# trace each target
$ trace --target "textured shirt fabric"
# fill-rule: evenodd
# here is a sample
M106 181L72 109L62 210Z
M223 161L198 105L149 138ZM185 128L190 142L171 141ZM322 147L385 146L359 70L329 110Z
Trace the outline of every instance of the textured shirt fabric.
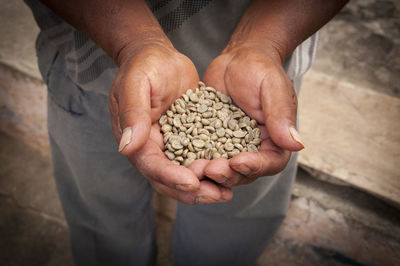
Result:
M39 67L49 90L48 113L48 124L55 178L58 190L70 231L72 252L77 266L138 265L154 265L156 251L154 237L155 233L154 215L152 207L152 188L147 181L118 150L111 128L111 120L107 106L107 95L117 71L116 65L93 41L61 19L37 0L25 0L32 10L41 29L37 42ZM192 206L179 204L173 232L175 266L195 265L228 265L232 266L253 265L265 246L271 239L286 213L290 200L290 192L297 168L295 153L286 168L277 175L260 178L248 185L235 187L232 202ZM201 76L212 59L216 57L225 46L239 20L250 2L242 0L210 0L206 1L164 0L151 0L148 4L177 50L188 56L195 64ZM308 69L315 54L317 36L312 36L298 47L283 65L298 91L302 74Z
M189 57L194 62L201 77L209 63L220 53L227 43L238 22L251 1L247 0L147 0L148 4L165 32L177 50ZM64 58L68 76L81 88L85 91L93 91L107 95L118 68L109 56L87 36L76 29L55 14L38 0L24 0L30 7L41 30L37 40L37 50L40 70L45 81L52 61L58 53ZM313 35L301 44L286 61L284 65L289 77L293 80L305 73L310 66L315 55L317 36Z

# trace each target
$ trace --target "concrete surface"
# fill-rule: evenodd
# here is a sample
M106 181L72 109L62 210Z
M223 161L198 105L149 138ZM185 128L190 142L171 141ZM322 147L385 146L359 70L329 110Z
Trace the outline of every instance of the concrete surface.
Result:
M317 59L312 68L329 75L348 82L360 87L369 88L400 98L400 1L396 0L352 0L338 15L321 30Z
M400 265L400 216L396 209L367 194L348 187L337 186L316 180L300 169L293 191L293 196L288 215L276 236L258 260L258 266L279 265ZM51 162L49 157L42 156L34 149L3 133L0 134L0 204L0 265L19 265L64 266L73 265L69 250L67 228L51 174ZM164 196L157 195L154 200L157 217L157 242L159 251L157 265L173 265L171 251L171 231L176 211L176 202Z
M0 20L2 24L0 44L0 248L0 265L72 265L68 242L68 233L51 174L51 166L46 135L45 88L39 79L33 47L37 29L29 12L21 0L12 1L0 0ZM400 265L400 212L371 195L350 187L342 187L316 180L301 170L294 189L288 216L277 235L258 261L259 265ZM370 88L399 98L400 65L399 61L400 23L399 15L400 1L353 0L340 14L321 31L320 47L313 70L325 73L333 78L346 81L361 87ZM175 201L158 195L155 199L159 252L157 265L173 265L171 253L171 231L175 210Z
M299 121L301 134L306 148L299 153L299 164L306 169L310 169L312 173L317 173L316 177L353 186L368 192L387 201L400 208L400 178L398 166L400 162L400 99L369 89L363 88L320 72L311 71L304 76L299 98Z
M55 266L72 265L68 241L68 230L56 191L55 184L52 178L51 162L49 156L43 156L28 145L0 132L0 251L0 265L47 265Z
M35 21L29 8L24 4L23 0L16 0L10 1L4 0L0 0L0 19L1 23L0 32L0 58L0 62L4 64L20 71L27 75L40 79L40 74L37 65L36 54L34 49L36 37L39 31L39 29Z
M49 148L47 133L47 106L46 102L47 96L47 92L46 87L41 80L28 76L17 70L0 63L0 129L5 132L24 142L40 151L46 152Z
M362 87L371 88L400 98L400 0L352 0L341 12L320 31L320 38L317 58L313 66L317 70L350 82ZM9 1L5 0L0 0L0 20L2 24L0 28L0 62L16 69L30 76L40 79L34 47L34 41L39 30L28 7L20 0Z
M399 265L400 261L400 217L397 210L356 189L343 187L325 183L316 180L304 172L300 171L292 195L292 200L287 217L270 246L265 251L259 260L259 265L389 265Z

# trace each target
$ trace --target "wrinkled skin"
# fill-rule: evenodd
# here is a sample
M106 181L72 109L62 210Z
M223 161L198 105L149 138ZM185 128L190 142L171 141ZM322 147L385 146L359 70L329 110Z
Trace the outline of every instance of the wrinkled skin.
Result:
M118 143L120 142L123 129L132 125L132 141L120 152L126 155L135 167L144 175L155 190L187 204L206 203L231 200L232 196L231 189L219 186L208 180L203 179L206 160L199 160L188 169L182 166L178 166L169 161L163 152L164 146L158 123L158 119L169 106L189 88L196 88L199 79L197 72L192 62L186 57L167 45L156 43L133 49L126 48L123 52L120 67L110 93L109 104L112 120L113 133Z
M204 82L231 96L234 102L251 117L258 122L261 133L262 143L258 153L243 152L228 160L223 158L215 159L209 162L204 171L208 177L228 187L250 183L259 177L278 173L284 169L290 158L291 151L296 151L302 149L303 145L295 141L290 134L289 127L296 126L297 98L291 81L283 70L279 57L274 57L267 51L251 47L240 47L226 50L210 64L203 78Z

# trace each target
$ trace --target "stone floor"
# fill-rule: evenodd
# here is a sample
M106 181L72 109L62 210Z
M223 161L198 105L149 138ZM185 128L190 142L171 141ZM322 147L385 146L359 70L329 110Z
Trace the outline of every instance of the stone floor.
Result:
M367 194L352 188L337 186L318 181L300 169L294 189L288 216L270 246L264 251L257 264L258 266L277 265L400 265L400 218L398 210ZM51 174L51 162L49 156L43 156L35 150L0 131L0 225L0 265L21 265L64 266L73 265L69 249L67 228ZM173 265L171 251L171 231L177 206L173 200L157 195L154 200L157 217L157 242L159 251L157 265Z
M398 210L386 204L373 196L349 187L338 186L318 181L300 169L293 191L288 217L272 242L259 259L257 266L279 265L400 265L400 214ZM39 153L29 145L0 131L0 265L16 265L67 266L72 264L68 241L68 231L51 174L51 164L48 151ZM321 30L320 46L314 68L338 78L400 98L400 1L353 0L334 20ZM157 217L157 227L159 252L157 265L173 265L171 251L171 231L175 210L175 202L162 196L158 196L154 198Z
M52 178L50 157L43 157L30 147L0 132L0 187L0 265L72 265L68 241L68 230L56 192L55 184Z
M314 63L313 68L342 80L346 80L361 87L365 87L379 91L400 98L400 1L386 0L353 0L331 21L320 31L320 38L316 61Z

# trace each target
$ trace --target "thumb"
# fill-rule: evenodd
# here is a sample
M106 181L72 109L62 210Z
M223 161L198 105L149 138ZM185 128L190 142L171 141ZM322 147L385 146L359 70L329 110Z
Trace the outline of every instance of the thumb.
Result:
M286 75L285 73L273 72L269 72L262 81L261 86L261 102L267 130L273 142L281 148L291 151L298 151L304 148L304 144L301 140L300 136L296 129L297 111L297 97L292 83Z
M139 73L130 75L124 78L120 85L117 101L118 105L118 113L116 118L119 122L119 132L122 132L119 145L119 150L122 154L127 155L139 150L147 141L149 137L151 125L151 113L150 85L147 77Z
M207 68L203 76L202 81L208 86L210 86L216 88L221 91L226 92L225 89L224 76L226 68L229 62L230 62L225 55L221 55L219 56L213 60Z

